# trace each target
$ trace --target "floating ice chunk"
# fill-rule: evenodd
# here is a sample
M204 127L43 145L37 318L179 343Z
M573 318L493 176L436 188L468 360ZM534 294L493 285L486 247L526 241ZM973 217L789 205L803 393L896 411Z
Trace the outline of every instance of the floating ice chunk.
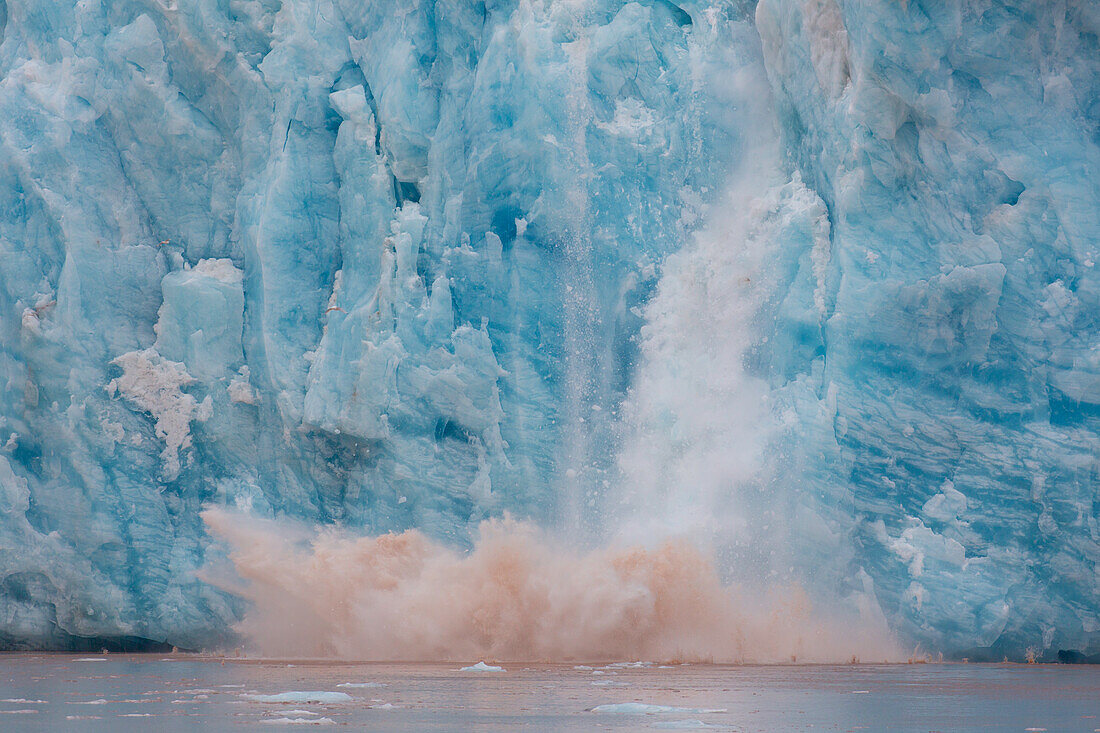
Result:
M505 671L503 667L490 665L486 664L484 661L480 661L472 666L463 667L458 671L467 672L501 672Z
M372 709L381 710L391 710L398 709L402 706L395 705L391 703L384 703L380 704L372 705L368 706Z
M104 658L100 657L93 658L79 658L72 661L76 662L101 662L108 661Z
M589 666L585 665L578 665L573 667L574 670L586 671L590 671L594 669L593 668Z
M593 707L591 712L632 715L669 714L675 713L690 714L706 714L727 712L727 709L708 709L688 708L632 702L630 703L606 704Z
M614 668L648 668L653 666L653 662L636 661L631 662L621 662L609 664L605 668L609 669Z
M294 718L283 717L261 721L264 723L278 725L334 725L335 721L327 717L315 718Z
M35 714L40 711L36 709L17 709L15 710L0 710L0 714Z
M7 699L0 699L0 703L27 704L47 704L48 700L17 698L9 698Z
M656 722L652 727L660 729L672 729L679 730L698 729L711 728L712 726L700 720L694 719L684 719L682 720Z
M628 683L621 682L616 680L597 680L589 683L594 686L611 687L629 687Z
M285 711L285 716L293 716L291 715L300 716L316 716L320 714L314 712L302 709L295 709L293 710Z
M142 717L156 717L155 714L147 713L125 713L118 716L119 717L135 718Z
M340 692L312 691L289 691L275 694L243 694L242 697L256 702L267 703L332 703L347 702L353 699L350 695Z
M387 683L369 682L358 683L348 682L340 683L336 685L337 687L352 688L379 688L386 687Z
M107 704L110 702L106 699L101 698L88 701L83 701L75 702L72 704L93 705L100 705Z

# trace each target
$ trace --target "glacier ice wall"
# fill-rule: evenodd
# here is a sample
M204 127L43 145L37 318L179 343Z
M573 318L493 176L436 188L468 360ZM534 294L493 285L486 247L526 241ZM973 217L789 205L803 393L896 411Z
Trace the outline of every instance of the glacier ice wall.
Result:
M1100 644L1097 281L1094 264L1100 240L1100 17L1088 2L801 0L732 1L444 0L401 4L347 0L0 0L0 646L76 646L125 637L204 647L227 639L242 602L198 580L195 571L217 557L198 514L209 503L374 533L415 527L460 546L480 520L509 511L593 540L624 504L640 537L704 526L718 537L731 573L805 582L821 594L873 607L906 640L954 654L1019 654Z
M241 608L193 576L207 559L199 509L210 502L373 531L417 527L450 541L466 542L470 524L506 510L550 523L591 524L584 506L606 478L613 408L627 381L639 313L664 253L677 249L738 152L737 84L722 75L758 63L750 17L736 6L709 12L700 24L672 3L416 2L401 10L385 2L50 2L6 1L0 84L0 296L4 313L0 341L3 502L0 643L57 646L97 637L141 637L193 647L221 639Z
M910 636L958 653L986 647L1012 654L1097 646L1100 629L1100 483L1098 479L1100 275L1094 266L1100 241L1100 16L1092 3L789 2L761 0L756 18L789 161L824 202L832 230L823 298L811 307L812 250L804 253L777 313L776 338L763 360L800 437L789 446L807 494L820 505L820 543L846 545L844 577L871 576L883 608Z

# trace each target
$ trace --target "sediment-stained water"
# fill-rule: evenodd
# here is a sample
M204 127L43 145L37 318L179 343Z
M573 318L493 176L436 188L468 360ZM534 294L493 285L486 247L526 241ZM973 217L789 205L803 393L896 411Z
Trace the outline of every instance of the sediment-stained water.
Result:
M809 665L769 666L664 665L645 663L550 665L466 662L447 664L375 664L231 659L192 656L114 655L96 656L11 654L0 656L0 730L36 731L215 730L268 729L286 726L352 727L358 730L461 731L559 731L695 729L724 731L875 730L909 731L1100 730L1100 666L928 664L822 666Z

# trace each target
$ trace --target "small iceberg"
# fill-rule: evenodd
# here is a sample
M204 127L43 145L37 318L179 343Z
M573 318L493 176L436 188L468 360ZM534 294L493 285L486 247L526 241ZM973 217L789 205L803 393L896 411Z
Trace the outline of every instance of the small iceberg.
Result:
M256 702L267 703L334 703L347 702L353 699L350 695L340 692L312 691L289 691L284 693L272 694L243 694L242 697Z
M281 717L262 721L263 723L275 725L334 725L335 721L327 717L315 718L297 718Z
M701 714L724 713L728 709L707 709L687 708L640 703L633 703L607 704L593 707L591 712L632 715L671 714L675 713L688 714Z
M487 664L483 661L481 661L471 666L463 667L458 671L465 672L505 672L504 668L500 666L495 666Z

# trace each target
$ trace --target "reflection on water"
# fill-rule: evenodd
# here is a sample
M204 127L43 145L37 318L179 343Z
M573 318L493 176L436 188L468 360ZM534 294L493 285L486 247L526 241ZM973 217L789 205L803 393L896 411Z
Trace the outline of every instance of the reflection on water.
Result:
M375 664L112 655L98 656L0 654L0 730L85 730L89 731L231 729L295 726L353 726L359 730L512 731L522 728L554 731L698 729L736 731L853 730L863 727L904 731L953 730L1100 730L1100 667L1020 665L679 666L632 663L605 665L513 665L441 664Z

